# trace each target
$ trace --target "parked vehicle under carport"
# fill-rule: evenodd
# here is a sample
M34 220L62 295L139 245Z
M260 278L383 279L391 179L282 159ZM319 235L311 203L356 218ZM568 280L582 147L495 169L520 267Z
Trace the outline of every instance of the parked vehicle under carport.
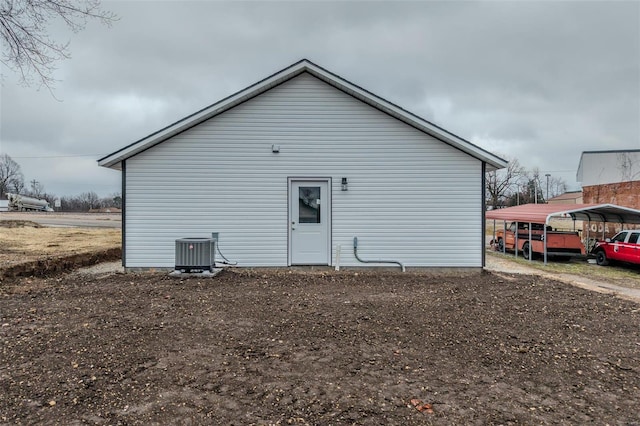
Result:
M524 259L534 258L537 256L544 256L545 250L545 240L546 244L547 255L551 258L556 259L567 259L586 255L584 246L577 232L555 230L550 226L539 223L512 222L504 230L496 229L496 235L491 242L497 251L508 251L512 252L516 250L522 253Z
M574 232L575 230L575 220L581 220L589 223L593 221L626 224L640 224L640 210L625 207L611 204L525 204L486 212L486 219L494 219L494 233L492 241L497 243L498 239L496 235L496 220L504 220L504 234L507 230L507 221L515 223L519 230L519 223L528 223L528 242L533 240L532 224L543 224L542 234L543 256L546 265L550 253L551 254L548 235L549 229L549 223L552 218L571 218L574 222ZM519 243L519 232L515 233L514 248L519 246L520 250L514 250L516 258L522 249ZM531 248L533 244L529 244L528 259L531 260L533 252ZM589 225L585 240L589 241ZM506 253L506 245L502 244L502 251Z
M633 264L640 264L640 230L623 230L610 239L602 241L597 241L592 251L598 265L605 266L609 265L612 261Z

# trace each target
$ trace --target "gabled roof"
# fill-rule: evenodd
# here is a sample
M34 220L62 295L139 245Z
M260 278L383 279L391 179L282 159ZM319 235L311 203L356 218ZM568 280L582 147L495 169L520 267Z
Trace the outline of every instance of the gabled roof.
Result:
M207 107L98 160L98 165L117 169L121 169L120 162L133 156L182 132L269 90L301 74L306 72L361 101L418 129L486 163L488 171L506 167L507 161L440 127L346 80L307 60L304 59L214 104Z
M487 219L537 223L544 223L548 224L551 217L562 218L569 218L577 220L615 223L640 224L640 210L625 207L611 204L526 204L517 206L489 211L485 214Z

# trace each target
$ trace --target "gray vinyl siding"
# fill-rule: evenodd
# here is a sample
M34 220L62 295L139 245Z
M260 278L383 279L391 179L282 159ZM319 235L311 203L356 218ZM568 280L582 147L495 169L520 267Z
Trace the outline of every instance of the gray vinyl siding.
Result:
M243 266L286 266L288 262L288 177L326 177L332 180L332 264L337 245L342 245L341 266L359 266L352 254L352 237L358 236L360 257L367 259L390 259L402 261L408 266L439 267L482 267L482 162L393 118L305 73L265 93L126 160L126 267L172 267L174 263L174 240L183 237L210 236L211 231L220 232L220 247L225 256ZM348 192L341 191L341 177L348 177ZM271 144L280 145L280 153L272 153Z

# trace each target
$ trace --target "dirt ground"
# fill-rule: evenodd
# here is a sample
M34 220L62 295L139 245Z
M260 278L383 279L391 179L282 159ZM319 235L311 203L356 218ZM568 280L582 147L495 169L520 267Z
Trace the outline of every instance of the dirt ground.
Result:
M555 280L593 291L612 294L640 303L640 269L635 265L624 265L604 267L584 262L574 264L558 263L550 263L545 266L540 262L529 262L517 261L510 255L504 255L493 252L487 252L485 269L494 272L503 272L528 275L535 275L543 279Z
M162 275L102 274L97 276L74 273L46 278L15 278L0 285L0 424L309 424L406 425L429 424L583 424L640 425L637 403L640 399L640 304L535 276L481 273L461 277L375 271L305 272L262 270L224 271L214 279L176 279Z

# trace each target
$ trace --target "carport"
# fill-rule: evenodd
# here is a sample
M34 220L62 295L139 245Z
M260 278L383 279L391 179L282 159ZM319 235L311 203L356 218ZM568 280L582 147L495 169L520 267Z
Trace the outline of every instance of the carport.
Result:
M612 204L526 204L507 208L488 211L485 218L494 220L494 231L493 240L495 240L495 220L504 220L504 231L506 236L506 221L516 222L515 242L515 256L518 256L518 240L517 223L529 223L529 239L531 239L532 224L543 224L544 258L545 266L547 262L547 228L552 218L571 218L574 222L574 231L576 220L588 221L589 225L593 221L597 222L620 223L624 228L624 224L640 224L640 210L625 207ZM590 225L587 229L587 241L589 237ZM529 260L531 260L531 246L529 246ZM507 248L503 246L503 253Z

